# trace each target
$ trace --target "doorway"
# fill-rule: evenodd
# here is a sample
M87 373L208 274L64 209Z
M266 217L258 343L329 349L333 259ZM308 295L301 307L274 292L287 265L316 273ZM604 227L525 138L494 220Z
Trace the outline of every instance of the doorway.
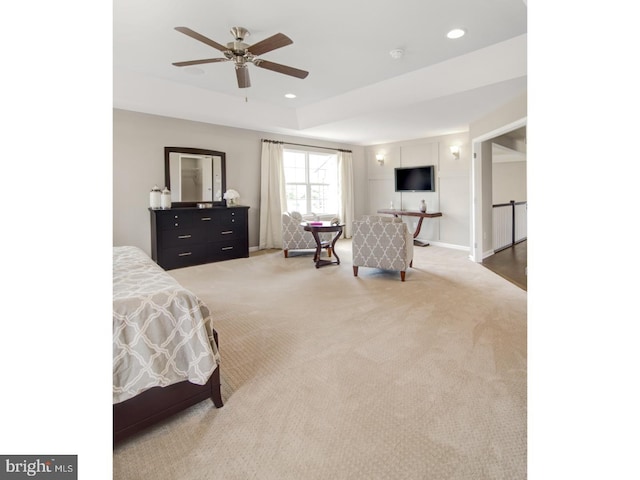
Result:
M492 211L493 207L492 148L491 140L526 126L526 117L516 121L476 138L472 139L472 154L471 237L470 241L471 249L470 259L481 264L485 258L493 254Z

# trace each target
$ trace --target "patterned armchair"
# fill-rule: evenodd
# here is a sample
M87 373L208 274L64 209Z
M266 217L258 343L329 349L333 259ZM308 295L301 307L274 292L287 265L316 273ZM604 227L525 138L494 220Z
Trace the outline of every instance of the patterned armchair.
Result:
M300 224L304 221L317 220L318 217L313 213L302 216L299 212L284 212L282 215L282 240L284 257L288 259L288 254L290 250L316 250L317 246L312 233L305 231ZM321 233L320 237L323 247L327 249L328 256L331 256L331 249L330 242L332 239L332 233Z
M377 216L365 216L353 223L353 230L352 247L354 276L358 275L359 266L400 271L401 281L405 281L405 274L407 269L412 266L413 256L413 235L401 218Z

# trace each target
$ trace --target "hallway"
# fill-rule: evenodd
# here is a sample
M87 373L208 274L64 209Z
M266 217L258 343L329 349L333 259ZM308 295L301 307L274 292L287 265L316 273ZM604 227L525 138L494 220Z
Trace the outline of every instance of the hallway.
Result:
M526 291L527 289L527 277L526 273L527 261L527 242L526 240L513 246L500 251L483 260L482 265Z

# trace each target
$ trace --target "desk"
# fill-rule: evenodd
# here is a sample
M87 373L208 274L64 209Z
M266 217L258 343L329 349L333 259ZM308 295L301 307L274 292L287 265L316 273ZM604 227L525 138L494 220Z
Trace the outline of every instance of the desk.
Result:
M409 216L420 217L415 231L413 235L414 240L414 244L420 246L427 246L430 244L417 240L415 240L419 233L421 228L422 223L424 218L433 218L442 216L442 212L436 212L430 213L418 211L412 211L389 209L380 209L377 213L391 214L396 217L401 216Z
M331 224L331 222L303 222L301 224L305 231L311 232L316 242L316 252L314 258L316 268L327 265L334 264L340 265L340 260L335 248L335 245L340 236L342 235L344 224ZM321 259L321 251L323 247L323 243L318 234L324 232L337 232L331 243L331 249L336 260L334 263L334 261Z

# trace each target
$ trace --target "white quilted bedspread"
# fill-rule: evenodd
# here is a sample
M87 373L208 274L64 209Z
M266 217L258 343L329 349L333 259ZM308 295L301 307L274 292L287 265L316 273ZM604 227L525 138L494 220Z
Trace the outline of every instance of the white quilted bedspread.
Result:
M208 307L196 296L182 286L137 247L113 247L113 403L119 403L155 386L166 386L186 380L196 384L205 384L220 362L219 353L213 338L212 319Z

